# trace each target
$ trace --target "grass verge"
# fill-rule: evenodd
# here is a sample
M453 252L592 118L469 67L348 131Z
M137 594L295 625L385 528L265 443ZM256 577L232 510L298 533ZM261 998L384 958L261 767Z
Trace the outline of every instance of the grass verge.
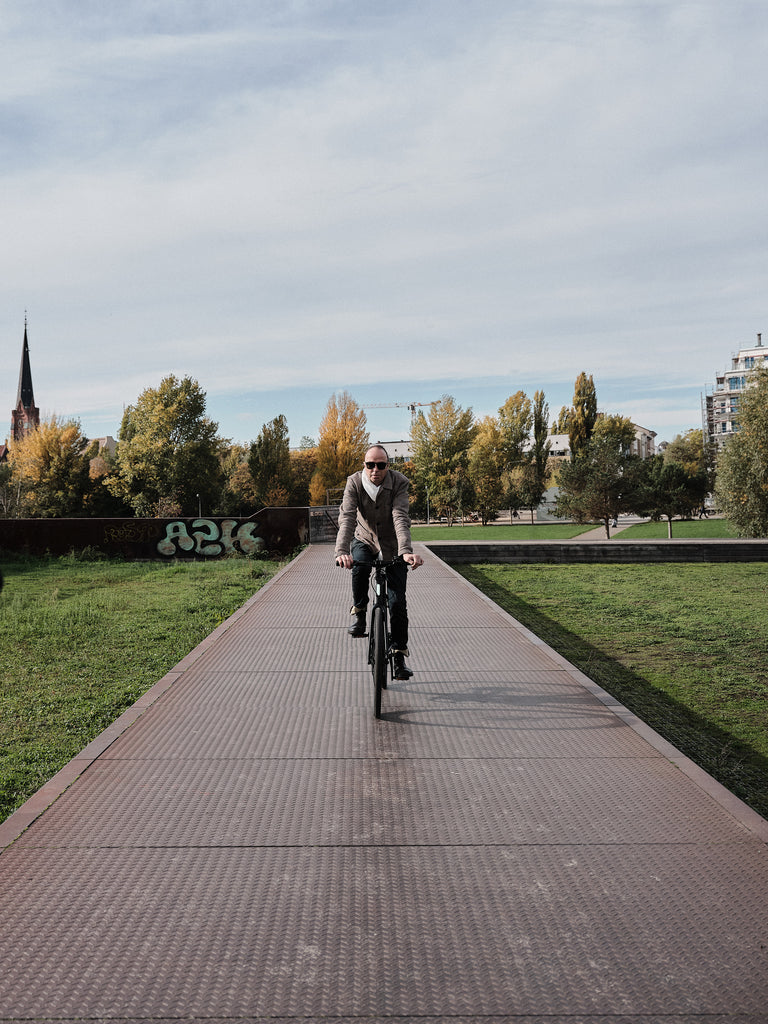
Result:
M737 532L726 519L707 519L705 520L673 520L672 527L672 539L734 539L738 537ZM649 522L636 524L621 531L620 536L624 539L668 539L668 529L666 521L653 523Z
M80 562L68 557L3 562L5 585L0 598L0 822L9 815L268 580L280 567L277 563L235 559L212 562Z
M768 623L768 566L761 563L696 564L630 565L477 565L456 567L461 574L763 816L768 817L768 685L765 670Z
M572 523L543 523L535 525L528 524L510 525L463 525L413 526L411 530L413 541L474 541L559 540L568 539L594 529L596 524L579 525Z

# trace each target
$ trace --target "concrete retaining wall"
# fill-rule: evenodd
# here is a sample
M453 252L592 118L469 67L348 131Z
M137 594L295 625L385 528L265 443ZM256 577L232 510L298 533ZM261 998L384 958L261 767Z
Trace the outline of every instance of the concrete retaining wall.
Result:
M522 541L514 543L494 542L424 542L428 548L447 563L470 563L491 562L521 564L526 563L596 563L705 562L768 561L768 540L674 540L623 541L618 540L585 542L571 541Z

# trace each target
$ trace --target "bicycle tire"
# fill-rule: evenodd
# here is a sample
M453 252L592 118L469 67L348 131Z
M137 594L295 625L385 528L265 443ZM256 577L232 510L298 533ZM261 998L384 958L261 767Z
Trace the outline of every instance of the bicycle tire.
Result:
M372 619L373 651L372 671L374 686L374 714L377 719L381 717L382 690L386 687L386 675L388 662L386 647L386 634L383 609L376 607L373 611Z

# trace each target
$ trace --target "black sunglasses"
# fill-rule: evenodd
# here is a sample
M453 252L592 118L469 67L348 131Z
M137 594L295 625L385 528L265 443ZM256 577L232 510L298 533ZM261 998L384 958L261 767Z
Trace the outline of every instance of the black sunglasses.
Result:
M365 466L368 470L372 470L376 468L383 471L387 468L388 463L384 461L369 461L371 462L366 461Z

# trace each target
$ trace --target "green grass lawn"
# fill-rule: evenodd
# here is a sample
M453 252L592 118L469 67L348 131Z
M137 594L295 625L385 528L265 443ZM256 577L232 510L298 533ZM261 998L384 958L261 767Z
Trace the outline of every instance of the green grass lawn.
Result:
M413 539L419 541L468 541L563 540L572 538L601 527L600 523L587 524L559 523L539 523L534 525L522 522L518 524L456 525L450 527L446 525L412 526ZM726 520L713 518L698 520L673 520L672 538L735 538L737 534ZM668 535L667 522L657 523L645 522L626 527L616 535L626 539L665 539Z
M761 563L629 565L477 565L456 567L465 577L746 802L764 816L768 816L768 683L765 666L768 659L768 565Z
M413 526L411 532L414 541L482 541L496 540L500 541L529 540L559 540L568 539L595 528L595 524L580 525L571 523L543 523L534 525L522 524L492 524L484 527L480 525L454 525L450 527L446 525Z
M80 562L64 558L3 562L5 585L0 597L0 821L22 803L268 580L280 565L240 558L210 562Z
M733 539L738 536L733 527L724 519L704 519L702 520L673 520L672 527L672 538L721 539ZM620 536L625 539L656 539L668 537L667 523L664 521L655 523L648 522L631 526L621 531Z

